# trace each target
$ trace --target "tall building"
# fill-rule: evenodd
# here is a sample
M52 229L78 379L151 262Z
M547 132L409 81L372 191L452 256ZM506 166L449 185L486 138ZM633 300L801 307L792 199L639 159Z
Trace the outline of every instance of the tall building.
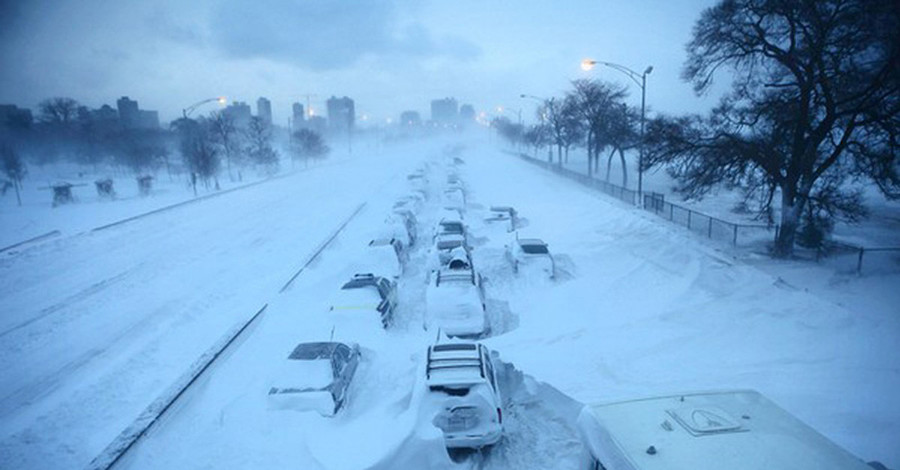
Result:
M354 101L348 97L338 98L332 96L326 103L328 118L329 129L333 131L341 131L352 130L354 126L355 112L355 108Z
M117 100L117 107L119 120L122 126L127 129L154 129L159 127L158 111L140 110L137 101L129 99L126 95Z
M129 99L126 95L116 100L117 108L120 121L123 127L129 129L138 127L139 119L139 109L137 101Z
M456 99L447 97L449 98L434 100L431 103L431 120L440 124L455 124L458 118L458 105Z
M249 123L252 116L251 109L247 103L238 101L234 101L222 111L231 119L237 127L245 128Z
M292 124L293 130L297 130L303 128L306 123L306 117L304 113L304 106L299 103L293 103L292 108Z
M406 126L413 127L421 125L421 117L419 112L410 110L411 111L405 111L401 113L400 118L399 124L402 126Z
M272 123L272 117L271 102L267 99L263 97L259 97L257 101L257 116L265 122L266 124L271 125Z
M33 122L33 116L31 110L24 108L19 108L14 105L0 105L0 129L6 128L9 129L25 129L30 128Z

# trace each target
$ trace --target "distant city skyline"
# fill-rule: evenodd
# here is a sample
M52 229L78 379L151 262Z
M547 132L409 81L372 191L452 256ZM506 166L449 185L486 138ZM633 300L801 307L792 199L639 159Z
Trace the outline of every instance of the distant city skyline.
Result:
M0 11L0 102L35 109L40 99L68 96L95 110L125 94L158 111L162 124L180 116L182 108L209 97L225 96L229 101L255 102L260 96L270 99L274 123L286 127L295 101L323 116L330 95L354 98L357 113L370 115L372 120L397 119L402 111L414 110L428 116L430 100L449 96L489 113L498 106L523 109L523 120L534 123L536 102L521 100L520 93L544 97L563 95L574 78L603 78L629 87L631 103L639 102L639 92L623 74L601 66L587 73L578 67L584 57L618 63L636 69L655 66L648 80L648 102L651 112L703 111L715 104L715 95L699 99L679 77L691 29L703 9L715 3L711 0L614 2L579 0L560 5L540 2L492 2L386 1L355 3L345 1L267 2L264 7L243 2L202 0L187 3L170 0L152 2L87 0L69 3L36 0L27 2L3 2ZM204 114L215 108L213 104L198 110Z

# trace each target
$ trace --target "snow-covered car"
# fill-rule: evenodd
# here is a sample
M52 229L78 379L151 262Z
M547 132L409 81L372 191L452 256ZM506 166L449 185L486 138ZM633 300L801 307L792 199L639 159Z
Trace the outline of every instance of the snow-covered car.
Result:
M445 265L448 271L465 271L472 270L472 261L470 252L464 247L458 247L447 252L448 260Z
M361 271L372 271L386 273L390 275L392 279L397 279L402 274L403 268L403 261L405 254L404 248L402 242L395 238L378 238L370 241L368 245L369 249L364 258L356 262L356 266Z
M755 470L759 469L800 470L872 470L869 466L757 392L742 390L666 396L584 407L576 423L583 446L582 469L603 470Z
M426 329L439 329L449 336L454 337L473 338L482 336L488 333L490 328L485 311L484 297L480 277L471 269L452 270L442 269L434 273L426 291Z
M490 206L490 215L483 220L490 224L505 224L507 232L511 232L517 229L518 213L512 206Z
M339 313L350 312L354 315L368 315L374 318L380 318L382 326L386 328L392 323L394 310L397 302L396 283L389 279L371 274L357 274L343 285L330 305L330 311Z
M324 416L333 416L346 404L348 397L348 388L358 367L360 359L360 352L358 346L335 342L300 343L291 353L280 371L268 393L268 401L270 409L289 409L299 411L315 411Z
M460 187L452 187L444 191L444 202L446 206L452 207L464 210L466 206L466 198L465 191Z
M514 273L519 273L526 270L540 272L551 278L555 278L555 263L547 244L542 240L534 238L517 239L512 243L506 246L506 256L512 267Z
M393 210L392 214L386 219L386 223L390 226L393 233L393 237L405 241L405 246L410 247L414 245L417 239L417 219L411 210L399 208Z
M503 418L502 401L496 372L490 352L485 346L475 343L449 343L430 346L427 351L426 384L430 393L439 396L440 408L432 423L443 431L445 442L448 448L481 448L495 444L501 439L503 432Z
M434 247L438 254L441 265L445 265L449 260L449 252L460 247L467 248L467 236L466 227L461 218L455 217L443 217L436 228L434 238Z

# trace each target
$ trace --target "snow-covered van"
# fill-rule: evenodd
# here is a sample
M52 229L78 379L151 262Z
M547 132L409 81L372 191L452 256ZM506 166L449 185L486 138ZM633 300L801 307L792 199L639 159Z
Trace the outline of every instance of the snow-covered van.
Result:
M741 390L665 396L584 407L578 419L578 430L584 449L581 469L605 470L873 470L868 465L755 391Z

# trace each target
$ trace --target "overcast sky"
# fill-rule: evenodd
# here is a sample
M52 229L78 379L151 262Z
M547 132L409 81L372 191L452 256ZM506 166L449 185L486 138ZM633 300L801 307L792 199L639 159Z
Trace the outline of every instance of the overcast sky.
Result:
M639 71L653 64L647 87L649 107L664 112L702 111L710 107L714 97L697 98L679 76L693 24L712 0L495 1L477 0L365 1L288 0L246 1L222 0L156 0L143 2L127 0L0 0L0 102L34 108L43 97L68 96L94 108L126 95L139 101L141 108L158 110L163 121L178 117L181 109L199 100L220 95L254 105L260 95L271 99L276 122L285 125L293 101L305 102L308 93L314 108L322 109L324 100L332 95L353 97L357 111L381 120L411 108L428 115L430 99L452 96L481 110L522 108L525 119L532 119L535 102L519 98L522 93L545 97L562 95L574 78L596 77L631 84L623 74L603 67L586 73L578 67L584 57L619 63ZM640 90L632 84L630 101L640 104Z

